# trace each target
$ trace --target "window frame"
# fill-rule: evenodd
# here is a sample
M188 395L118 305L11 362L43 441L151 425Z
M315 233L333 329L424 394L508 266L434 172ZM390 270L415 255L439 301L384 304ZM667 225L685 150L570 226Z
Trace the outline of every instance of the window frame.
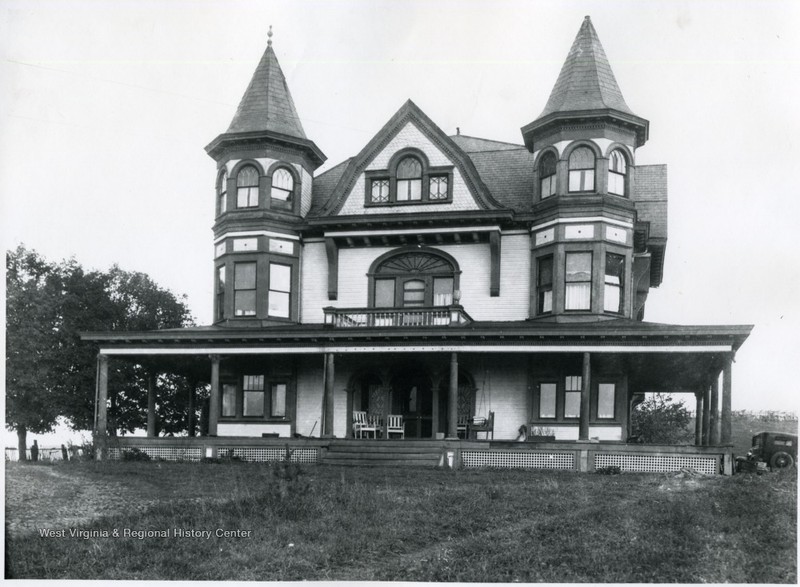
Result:
M268 279L267 290L267 317L288 320L292 320L292 295L294 283L294 276L293 265L290 263L280 262L270 259L267 262ZM275 289L272 282L273 277L272 270L273 266L287 267L289 274L289 291ZM286 294L288 300L287 315L284 316L271 313L272 293Z
M258 314L258 264L256 260L250 261L238 261L233 263L234 270L233 289L233 303L234 301L233 315L238 318L255 318ZM237 287L237 281L236 276L237 268L245 265L252 265L254 273L253 276L253 286L247 288ZM252 313L239 313L238 309L239 305L237 297L237 292L250 292L254 292L253 308Z
M431 166L426 155L418 149L407 148L400 150L392 156L386 169L380 170L368 170L364 172L365 182L365 207L413 206L417 205L448 204L453 202L453 165L441 166ZM398 168L409 158L414 158L419 164L421 169L420 182L420 199L399 199L399 182L409 181L417 178L404 178L398 176ZM431 197L431 183L440 183L446 181L446 197ZM373 194L374 186L380 186L381 192L388 187L388 192L384 195L380 193L380 200L373 200ZM438 189L435 193L440 194L442 189Z
M217 191L217 195L216 216L218 217L227 212L227 185L229 176L226 168L223 168L218 176Z
M221 379L220 384L219 411L220 421L229 422L259 422L292 423L295 417L293 404L296 400L294 386L290 376L279 374L271 374L270 370L265 371L260 369L246 368L235 376ZM245 393L262 393L262 412L258 414L245 414L246 404ZM276 389L283 385L283 415L276 414L278 403L275 396ZM263 387L259 389L246 389L247 378L259 378ZM232 410L225 412L226 391L234 394L227 396L231 403Z
M603 275L603 313L624 314L625 303L626 255L612 252L606 251ZM619 278L619 284L609 283L609 264L610 258L617 258L621 268ZM619 302L616 310L608 309L607 305L609 288L616 288L618 291L618 296Z
M610 421L617 421L617 385L616 381L609 381L601 379L597 383L597 389L596 398L594 403L595 407L595 420L599 422ZM611 397L611 415L609 416L601 415L601 391L604 386L610 386L612 394Z
M564 313L585 312L591 312L594 295L593 296L594 282L594 250L577 250L573 251L564 251ZM589 255L589 272L588 279L574 280L570 281L568 269L569 257L572 255ZM570 284L588 284L589 290L589 294L587 307L573 308L568 308L568 303L569 297L568 293Z
M271 168L269 173L270 183L269 199L271 209L293 211L295 207L295 200L297 197L297 189L298 183L296 174L288 165L281 162ZM275 186L276 175L282 172L291 180L291 189ZM285 200L275 197L274 194L276 190L287 193L287 196Z
M558 167L558 156L554 151L548 150L543 153L538 163L537 169L539 174L538 179L539 195L539 199L542 200L558 195L557 191L558 187L557 173ZM551 159L553 163L552 172L545 176L544 173L544 167ZM544 187L545 180L548 180L548 189L546 194Z
M554 273L555 267L554 254L550 253L536 258L536 315L548 315L553 314L555 301L554 292ZM542 263L549 260L550 266L550 279L549 283L542 283ZM544 310L544 301L542 294L550 293L550 310Z
M251 162L246 162L237 168L236 173L236 185L237 189L236 202L236 210L248 210L258 208L260 200L259 193L260 193L261 173L258 167ZM255 184L243 186L239 182L242 175L247 169L251 169L256 173ZM247 189L246 201L246 205L241 205L241 193L243 189ZM255 202L253 204L253 196Z
M225 305L227 276L227 267L225 263L218 265L217 264L215 273L216 305L215 311L216 321L224 320L225 316Z
M608 170L607 193L619 197L627 198L629 190L628 181L629 174L628 169L630 165L627 154L622 148L616 147L611 150L608 157ZM613 192L611 188L612 182L612 178L621 178L622 193ZM621 163L623 168L621 172L615 168L615 163L618 159Z
M567 190L569 194L582 193L594 193L597 188L597 166L598 156L595 150L587 144L581 143L571 149L567 158ZM578 153L584 150L591 154L592 159L591 166L577 167L573 167L573 158ZM573 189L573 173L580 173L579 189ZM586 177L591 177L591 187L583 187L586 183ZM588 175L589 171L592 174Z
M375 308L398 309L428 307L447 307L456 303L456 294L459 290L460 282L460 270L455 259L449 255L436 249L424 247L409 246L391 251L377 258L373 263L367 275L369 280L368 295L368 307ZM402 271L381 271L382 267L393 260L408 254L427 255L435 257L452 268L420 272ZM423 305L406 306L401 304L404 302L405 283L415 280L424 281L425 285ZM394 281L394 306L376 306L378 281ZM435 285L437 279L452 279L452 296L449 304L436 306Z

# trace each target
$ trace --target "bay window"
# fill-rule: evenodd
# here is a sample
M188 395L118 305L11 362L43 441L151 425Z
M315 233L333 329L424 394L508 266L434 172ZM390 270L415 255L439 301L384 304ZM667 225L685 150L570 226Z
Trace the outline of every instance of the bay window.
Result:
M610 153L609 162L608 187L608 193L621 196L626 196L627 161L623 153L620 149L616 149Z

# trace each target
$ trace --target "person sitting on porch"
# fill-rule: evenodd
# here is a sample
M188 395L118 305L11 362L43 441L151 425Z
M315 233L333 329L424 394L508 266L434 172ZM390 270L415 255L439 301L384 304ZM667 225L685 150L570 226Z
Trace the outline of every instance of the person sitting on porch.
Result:
M516 442L523 442L527 440L528 436L528 431L527 426L523 424L519 427L518 431L518 435L515 439Z

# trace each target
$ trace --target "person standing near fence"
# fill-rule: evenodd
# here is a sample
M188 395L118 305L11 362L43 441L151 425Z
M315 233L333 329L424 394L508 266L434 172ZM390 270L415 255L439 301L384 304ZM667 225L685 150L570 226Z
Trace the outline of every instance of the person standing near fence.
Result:
M37 440L34 440L31 449L31 459L34 463L38 461L39 453L39 449L38 445Z

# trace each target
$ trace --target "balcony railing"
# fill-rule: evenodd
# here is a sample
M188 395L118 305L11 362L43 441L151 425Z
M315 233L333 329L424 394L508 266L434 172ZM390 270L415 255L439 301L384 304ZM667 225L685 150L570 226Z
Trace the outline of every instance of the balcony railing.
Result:
M365 308L345 309L329 307L324 308L324 322L326 326L337 328L392 327L425 327L456 326L468 324L472 320L460 305L451 305L438 307L421 307L410 309L380 308Z

